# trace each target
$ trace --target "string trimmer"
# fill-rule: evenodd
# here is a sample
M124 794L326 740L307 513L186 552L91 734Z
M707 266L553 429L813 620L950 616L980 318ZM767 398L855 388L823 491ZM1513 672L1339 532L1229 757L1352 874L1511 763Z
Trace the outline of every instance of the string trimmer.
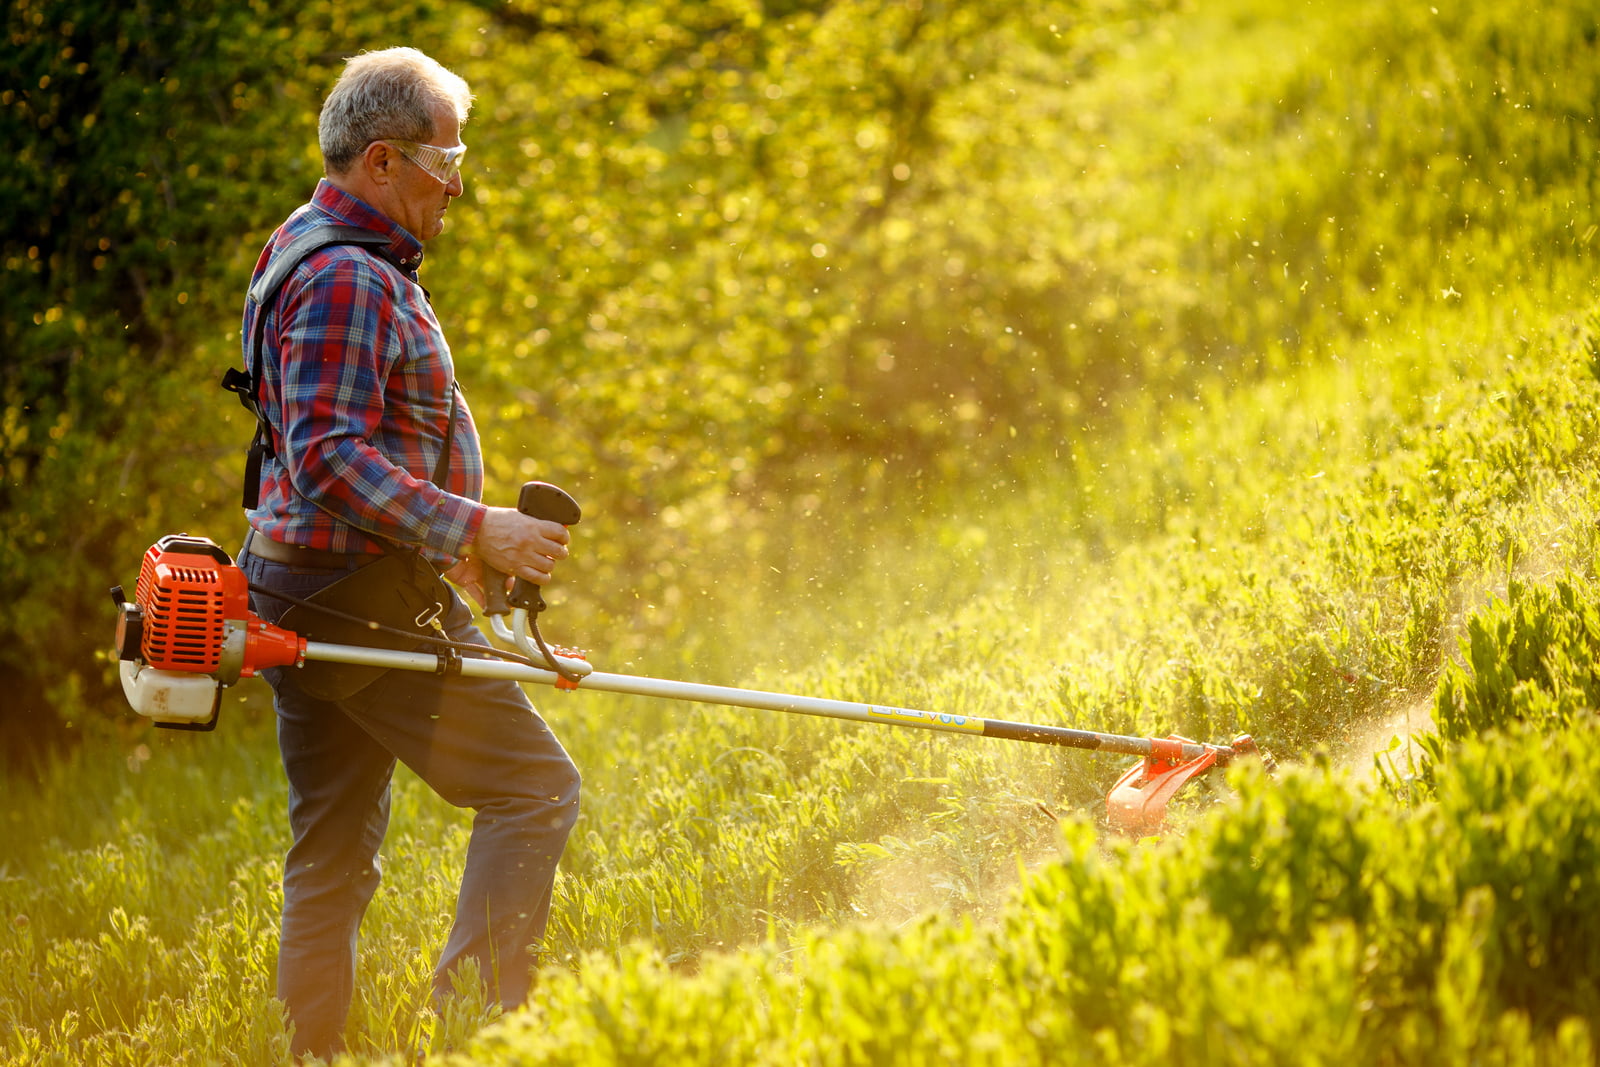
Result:
M222 690L269 667L300 667L312 661L533 682L568 690L582 689L781 712L1141 756L1107 794L1108 820L1117 830L1139 834L1159 831L1169 800L1190 780L1257 750L1251 736L1241 735L1225 746L1174 738L1137 737L947 713L596 671L583 654L549 647L538 633L537 614L546 607L536 585L517 579L507 597L503 576L485 575L490 596L484 612L496 637L520 650L486 659L480 646L460 646L414 638L422 650L411 651L319 642L262 620L248 608L249 580L225 550L207 538L181 534L164 536L144 555L133 601L129 603L120 587L111 590L120 610L116 641L123 690L134 711L163 727L206 731L216 726ZM571 525L581 517L576 503L563 491L544 482L524 485L518 510Z

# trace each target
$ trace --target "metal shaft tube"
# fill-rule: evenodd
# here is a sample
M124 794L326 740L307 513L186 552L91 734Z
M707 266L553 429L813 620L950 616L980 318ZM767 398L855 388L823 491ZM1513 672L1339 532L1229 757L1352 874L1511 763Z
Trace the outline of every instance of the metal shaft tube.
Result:
M558 656L564 669L582 675L581 689L806 715L1037 743L1122 754L1188 761L1213 750L1219 763L1225 763L1236 754L1231 747L1184 741L1128 736L895 707L647 677L596 672L583 660ZM433 653L407 652L314 642L307 642L305 659L436 673L441 659ZM468 657L459 661L460 674L471 676L499 678L556 686L562 680L554 671L496 659Z

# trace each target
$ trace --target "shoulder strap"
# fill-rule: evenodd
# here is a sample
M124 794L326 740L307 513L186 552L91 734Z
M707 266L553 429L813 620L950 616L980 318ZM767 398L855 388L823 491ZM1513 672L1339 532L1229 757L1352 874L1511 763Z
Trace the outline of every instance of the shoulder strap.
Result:
M443 490L445 486L449 471L449 463L454 445L454 437L458 416L459 384L452 380L450 405L444 442L432 475L433 484Z
M315 227L296 238L279 252L249 291L248 297L258 308L251 340L251 365L249 370L230 367L220 382L221 387L238 395L241 404L256 420L256 430L248 452L243 491L243 507L251 510L259 504L260 474L263 460L272 454L270 426L260 403L261 353L268 307L293 270L312 253L333 245L360 245L388 260L388 237L364 228L332 224Z
M331 224L315 227L296 238L277 255L249 291L249 298L264 310L289 275L307 256L325 247L336 245L361 245L383 256L390 242L388 237L366 228Z

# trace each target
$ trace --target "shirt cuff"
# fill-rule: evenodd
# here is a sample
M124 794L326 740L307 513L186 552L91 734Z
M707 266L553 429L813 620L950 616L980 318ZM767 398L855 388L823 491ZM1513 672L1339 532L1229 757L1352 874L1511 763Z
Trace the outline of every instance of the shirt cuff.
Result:
M468 556L470 547L476 539L488 510L487 505L462 497L449 497L440 509L445 522L446 540L438 544L439 549L458 560Z

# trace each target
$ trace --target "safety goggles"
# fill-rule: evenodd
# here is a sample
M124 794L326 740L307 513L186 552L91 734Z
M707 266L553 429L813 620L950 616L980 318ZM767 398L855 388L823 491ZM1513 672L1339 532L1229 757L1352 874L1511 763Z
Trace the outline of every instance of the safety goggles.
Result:
M463 156L468 147L464 144L446 148L404 140L386 139L384 143L391 145L408 160L446 186L459 174Z

